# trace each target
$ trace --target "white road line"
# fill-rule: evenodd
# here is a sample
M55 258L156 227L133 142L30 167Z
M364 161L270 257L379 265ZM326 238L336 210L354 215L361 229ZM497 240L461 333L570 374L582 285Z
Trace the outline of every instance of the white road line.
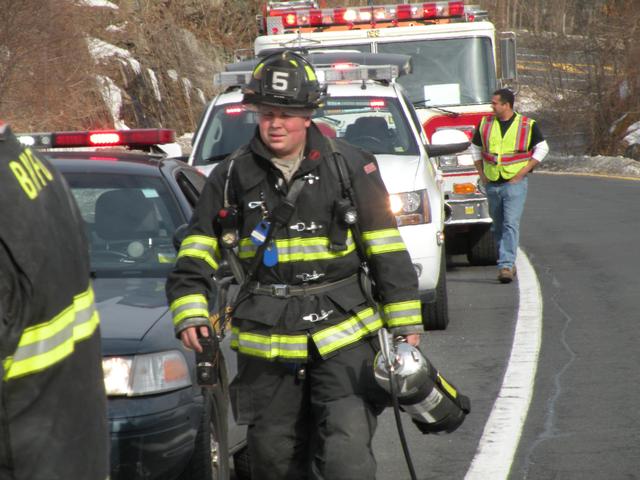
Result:
M527 414L532 396L541 340L542 322L542 298L539 283L533 267L525 253L519 248L516 262L519 293L519 303L517 321L511 353L501 388L485 427L472 463L464 480L500 480L508 477Z

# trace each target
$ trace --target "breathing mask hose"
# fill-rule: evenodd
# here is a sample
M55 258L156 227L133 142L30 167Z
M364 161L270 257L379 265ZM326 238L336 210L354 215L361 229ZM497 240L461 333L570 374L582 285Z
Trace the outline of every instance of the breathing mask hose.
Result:
M411 480L417 480L415 471L405 436L401 418L399 405L395 385L395 368L393 364L393 361L389 354L391 352L387 352L388 356L386 357L389 374L389 384L395 420L404 455L410 475Z

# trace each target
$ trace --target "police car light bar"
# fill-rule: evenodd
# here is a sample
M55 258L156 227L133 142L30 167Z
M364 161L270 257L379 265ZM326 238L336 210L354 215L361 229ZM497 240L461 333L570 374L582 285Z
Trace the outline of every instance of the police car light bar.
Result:
M374 27L379 24L387 24L395 26L403 22L471 21L477 20L474 9L466 9L463 1L458 0L389 5L358 7L318 8L316 2L300 0L291 2L269 2L265 11L263 26L267 35L280 34L295 28L314 28L318 29L339 26L353 28L357 25L361 27L368 25Z
M368 80L377 81L391 81L399 77L399 68L395 65L361 65L346 63L341 64L314 66L314 70L317 76L319 82L325 84L329 83L352 82L359 82ZM214 75L214 85L219 86L246 86L250 81L252 72L248 71L244 72L233 71L235 72L222 72Z
M147 147L175 142L175 131L170 129L131 129L129 130L112 130L78 131L21 134L17 135L19 141L25 145L37 148L66 148L123 146L135 148Z

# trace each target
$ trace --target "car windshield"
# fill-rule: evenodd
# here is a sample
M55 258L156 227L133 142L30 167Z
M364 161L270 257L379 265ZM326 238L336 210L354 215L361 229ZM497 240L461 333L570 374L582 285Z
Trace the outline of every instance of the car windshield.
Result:
M377 48L379 53L398 53L412 56L412 73L399 78L398 82L405 88L412 102L429 106L449 106L473 104L490 103L492 94L496 87L496 80L491 42L488 38L473 37L469 38L439 39L385 43L378 43Z
M64 172L80 210L89 244L92 275L99 277L123 277L128 276L165 277L173 265L176 255L172 240L176 227L182 223L177 202L161 178L133 174L78 173Z
M321 108L317 109L314 118L315 123L326 136L342 139L354 145L376 154L409 155L418 155L417 143L397 98L389 97L342 97L330 96Z
M375 154L418 155L418 147L397 99L388 97L330 97L323 108L317 110L314 119L321 131L328 136L341 138L355 145L368 150ZM205 165L219 161L238 148L248 143L255 131L257 123L257 115L240 104L227 104L215 106L203 133L202 141L194 156L194 165Z

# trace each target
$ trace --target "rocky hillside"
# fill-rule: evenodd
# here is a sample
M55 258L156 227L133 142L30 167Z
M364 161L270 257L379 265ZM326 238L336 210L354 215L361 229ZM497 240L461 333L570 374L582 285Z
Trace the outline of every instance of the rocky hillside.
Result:
M23 0L0 0L0 108L0 116L12 123L15 131L124 127L175 127L179 132L192 131L206 102L214 93L212 78L225 61L231 61L236 48L251 47L258 1L227 0Z

